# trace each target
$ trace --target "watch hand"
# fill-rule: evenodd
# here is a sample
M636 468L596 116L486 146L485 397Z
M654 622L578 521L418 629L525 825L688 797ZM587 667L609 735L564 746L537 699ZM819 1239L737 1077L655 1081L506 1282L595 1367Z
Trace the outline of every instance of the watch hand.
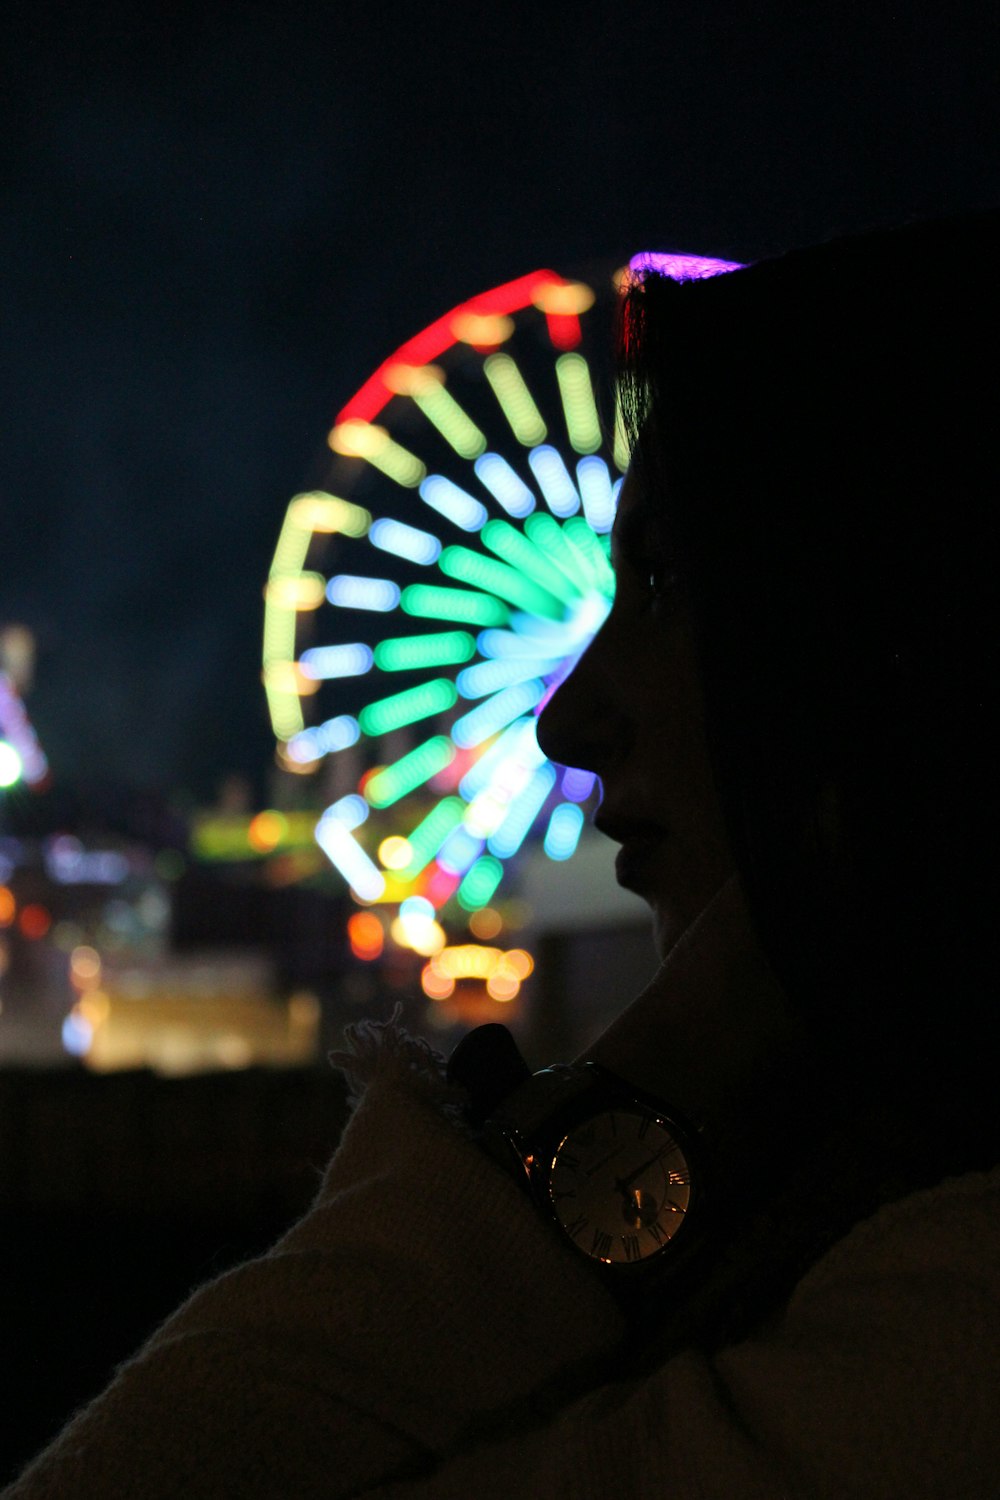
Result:
M633 1182L666 1154L676 1149L674 1143L668 1143L626 1177L617 1179L615 1183L616 1190L623 1193L631 1186Z

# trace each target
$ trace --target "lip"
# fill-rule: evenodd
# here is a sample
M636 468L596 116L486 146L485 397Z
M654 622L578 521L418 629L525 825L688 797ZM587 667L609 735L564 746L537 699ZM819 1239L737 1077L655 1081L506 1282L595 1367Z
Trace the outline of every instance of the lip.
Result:
M617 883L642 895L652 884L652 866L666 837L666 830L659 826L645 821L613 815L599 815L594 821L598 830L621 845L616 856L615 864Z

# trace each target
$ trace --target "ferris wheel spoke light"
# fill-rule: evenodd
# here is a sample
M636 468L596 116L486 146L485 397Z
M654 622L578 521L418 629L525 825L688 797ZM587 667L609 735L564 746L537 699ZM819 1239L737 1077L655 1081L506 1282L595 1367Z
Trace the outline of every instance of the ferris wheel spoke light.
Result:
M425 783L451 763L455 755L455 746L447 736L435 736L407 753L394 763L372 775L365 785L365 799L375 808L387 807Z
M482 454L475 464L475 474L507 513L517 518L522 518L530 514L536 507L536 497L504 457L492 452Z
M534 718L522 718L509 726L500 736L473 764L460 781L458 790L470 805L480 793L490 785L508 757L516 757L524 764L533 769L544 762L545 758L537 744Z
M506 859L515 854L534 823L555 783L556 773L551 764L545 764L536 770L528 784L512 804L502 825L487 843L488 851L500 859Z
M470 532L478 532L489 516L486 507L461 487L443 475L433 474L424 479L419 488L420 497L429 506L461 529Z
M374 665L381 671L414 670L453 664L468 661L476 652L476 640L466 631L450 631L384 639L374 649Z
M473 459L483 452L487 445L485 436L463 408L441 382L414 394L413 399L423 413L459 456L466 459Z
M486 839L472 835L466 827L461 824L451 831L443 843L437 855L437 865L448 874L463 876L482 853Z
M592 455L581 459L577 466L577 475L585 516L592 530L600 534L610 532L615 514L615 498L607 465L601 457Z
M510 613L506 605L492 595L442 586L417 584L406 587L401 596L401 608L405 613L421 617L442 619L471 625L500 626L509 623Z
M448 576L495 595L522 610L556 620L562 620L563 606L555 596L508 564L461 546L452 546L445 549L438 563L439 568Z
M312 491L297 495L288 503L287 520L293 527L305 533L307 541L313 532L326 533L340 533L353 537L361 537L366 533L371 523L371 515L365 508L324 491Z
M310 648L303 652L299 665L306 676L316 680L362 675L369 671L373 664L373 652L369 646L359 643Z
M555 516L564 518L579 512L581 500L563 460L557 449L548 444L532 448L528 456L528 462L548 507Z
M583 802L591 795L597 779L595 773L577 768L568 767L564 769L561 787L561 791L564 798L572 802Z
M578 555L584 559L593 579L593 586L609 598L614 598L614 575L602 546L584 518L577 516L566 522L564 532Z
M335 425L327 439L332 450L342 455L364 459L403 487L416 488L426 476L426 467L419 458L392 438L385 428L358 418L353 418Z
M546 689L546 684L537 677L526 682L504 689L455 721L452 727L452 740L461 748L473 748L538 704Z
M388 696L367 705L358 715L358 723L362 732L370 736L377 736L446 711L455 703L458 695L456 685L448 679L440 678Z
M479 632L476 643L481 656L492 659L516 659L523 662L532 659L546 659L557 653L557 648L550 638L533 639L523 634L510 630L492 628Z
M353 575L339 574L330 579L326 586L326 596L330 603L336 606L381 612L389 612L398 605L401 591L398 585L387 579L383 579Z
M436 855L449 834L463 819L466 809L465 803L458 797L451 796L445 798L428 813L406 838L411 850L410 858L405 868L398 872L401 879L406 880L414 879Z
M474 911L488 904L502 878L503 867L500 861L493 856L484 853L475 861L464 876L456 892L456 899L465 910Z
M464 698L470 699L479 698L536 677L545 676L559 667L561 658L557 657L548 660L532 656L528 658L510 658L479 662L465 669L458 674L455 685L459 694Z
M483 528L482 537L484 544L499 557L537 583L565 605L570 605L578 599L581 592L567 576L549 560L545 553L524 533L503 520L492 520Z
M544 852L553 861L563 861L571 857L577 846L584 822L584 815L579 806L571 802L565 802L559 804L552 812L543 843Z
M357 719L348 715L341 715L330 719L318 726L302 730L291 738L287 745L287 753L292 760L305 765L319 759L324 755L338 751L356 743L360 735L360 727Z
M358 897L366 901L376 901L385 891L385 878L354 838L348 826L334 815L324 814L316 825L315 838L324 852Z
M505 417L517 441L527 447L543 442L547 434L546 425L514 359L506 353L494 353L484 361L484 372Z
M577 353L565 353L556 360L556 371L569 440L575 451L582 454L596 452L602 445L602 436L588 364L584 356Z
M430 565L436 561L442 549L440 541L429 533L407 524L390 518L381 518L372 524L368 534L372 544L384 551L420 565Z

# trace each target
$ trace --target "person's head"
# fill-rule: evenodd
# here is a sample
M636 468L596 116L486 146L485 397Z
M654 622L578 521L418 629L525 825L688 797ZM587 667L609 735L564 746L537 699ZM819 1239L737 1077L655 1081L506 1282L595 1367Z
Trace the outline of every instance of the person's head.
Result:
M986 877L995 851L985 733L993 687L991 515L996 479L998 297L991 284L1000 238L997 217L910 226L828 244L706 280L680 284L649 274L633 283L622 304L620 394L634 451L614 547L621 562L619 596L605 627L541 721L541 741L554 758L589 766L603 777L611 834L631 833L636 851L624 874L653 903L664 942L730 869L739 870L759 941L790 996L834 1054L909 1073L917 1092L936 1074L953 1094L988 1026Z

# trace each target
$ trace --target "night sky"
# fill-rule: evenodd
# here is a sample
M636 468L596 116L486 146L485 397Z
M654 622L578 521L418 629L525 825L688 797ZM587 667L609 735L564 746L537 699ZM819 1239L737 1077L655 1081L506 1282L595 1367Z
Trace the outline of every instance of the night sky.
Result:
M3 441L0 445L0 620L25 622L37 632L40 660L29 706L61 783L114 782L210 798L224 773L238 770L264 791L271 747L259 674L261 590L288 497L317 479L333 414L392 348L464 297L543 264L565 272L655 246L749 259L872 224L1000 204L998 27L996 6L746 5L422 4L201 4L7 5L0 146L3 162Z

